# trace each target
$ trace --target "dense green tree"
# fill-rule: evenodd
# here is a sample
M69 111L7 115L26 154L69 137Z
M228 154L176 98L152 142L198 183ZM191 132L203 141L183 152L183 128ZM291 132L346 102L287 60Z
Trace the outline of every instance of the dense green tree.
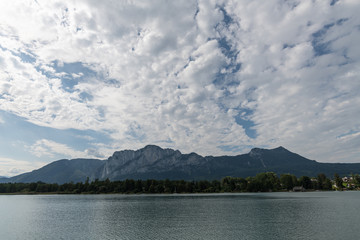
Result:
M221 181L221 186L223 191L226 192L230 192L234 191L235 187L234 181L233 181L231 177L228 176L228 177L223 178Z
M34 192L37 188L37 183L30 183L29 186L29 191Z
M296 176L291 174L281 174L280 179L280 181L282 188L289 190L292 190L296 185L297 187L298 182Z
M155 188L154 184L151 184L149 188L149 193L155 193L156 191L155 192Z
M135 184L135 193L139 193L143 192L143 187L142 180L137 180Z
M163 184L162 184L157 184L155 189L156 193L164 193L164 189L165 191L164 186Z
M259 190L260 191L264 192L271 191L276 191L280 189L280 183L279 179L275 173L273 172L268 172L264 173L260 173L255 176L255 181L258 183L256 184Z
M186 191L186 182L183 180L179 180L181 181L177 181L177 192L180 193L185 193Z
M326 178L324 183L323 184L323 190L332 190L332 184L330 179Z
M238 178L236 186L236 191L240 191L242 192L246 191L247 187L247 183L249 183L245 180L247 179L242 178Z
M247 185L246 192L256 192L260 191L261 187L260 189L259 183L255 180L255 177L247 177L246 180L247 181Z
M170 179L165 179L164 184L164 192L167 193L173 193L174 189L174 187L172 181L168 180Z
M330 190L332 189L332 185L330 180L326 177L326 175L322 173L321 173L319 174L318 174L317 178L317 182L316 189L323 190Z
M246 191L247 187L247 180L243 179L245 178L230 177L226 177L221 180L221 185L217 187L221 187L217 190L219 191L221 190L225 192L237 192ZM212 183L213 186L216 184Z
M6 193L6 184L0 184L0 193Z
M134 192L135 188L135 181L132 179L126 179L124 183L123 191L127 193L131 193Z
M209 182L205 180L200 180L202 181L198 181L197 184L196 188L198 192L207 192L208 188L210 188L210 184Z
M323 189L323 185L324 185L326 179L326 175L322 173L318 174L318 175L316 179L317 180L316 189L321 190Z
M298 184L306 189L313 189L313 185L311 180L310 177L306 176L301 176L299 179Z
M83 192L88 192L89 190L89 184L90 186L89 182L89 178L88 176L84 184L83 188Z
M189 182L186 182L186 192L189 193L193 193L195 188L195 182L193 181Z
M150 186L152 185L153 181L154 180L149 179L147 180L146 180L144 184L143 183L144 189L145 192L149 192Z
M354 176L353 174L353 180L354 184L355 184L359 185L360 183L360 175L359 174L355 174Z
M336 172L334 175L334 179L337 189L342 190L343 186L343 182L341 177L340 179L340 177Z
M42 183L38 184L37 183L37 187L35 191L40 193L49 192L48 189L48 184Z

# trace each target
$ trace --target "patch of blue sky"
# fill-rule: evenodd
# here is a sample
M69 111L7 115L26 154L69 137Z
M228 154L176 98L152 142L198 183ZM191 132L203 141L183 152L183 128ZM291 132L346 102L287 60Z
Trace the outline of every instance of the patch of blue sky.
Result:
M292 44L288 44L286 42L283 46L283 49L290 48L292 48L296 46L297 45Z
M239 85L240 81L236 78L234 74L230 73L226 73L218 72L217 74L216 72L215 79L211 82L215 85L219 87L221 87L219 88L226 91L224 93L226 97L230 96L228 94L229 92L225 90L229 87Z
M119 87L121 86L121 82L119 80L112 78L107 78L103 80L105 81L104 82L107 84L111 85L113 87Z
M88 67L84 66L84 64L80 62L68 63L60 63L57 61L52 61L52 65L55 71L55 73L47 71L41 68L41 66L36 66L37 71L41 72L44 75L49 78L53 78L55 77L61 79L63 89L68 92L72 92L77 91L73 88L81 81L86 81L86 79L93 78L97 78L97 73ZM84 100L91 100L92 96L87 93L83 93L79 96ZM61 76L58 75L61 74Z
M238 72L241 68L242 65L236 61L239 51L232 47L231 43L227 38L226 36L221 36L220 37L216 39L219 45L219 47L226 58L230 60L231 61L224 66L225 71L223 72L219 72L213 82L216 85L225 85L225 89L227 85L231 84L229 85L239 84L239 81L232 77L232 74ZM231 23L234 22L230 15L228 15L226 11L223 7L219 6L220 11L222 12L224 17L222 23L217 26L216 27L221 35L221 28L228 28Z
M93 96L90 94L86 92L81 92L79 95L80 98L85 101L89 101L93 100Z
M106 110L105 107L97 107L96 109L98 113L100 118L102 119L105 118L105 114ZM100 120L98 121L102 121L104 120Z
M219 46L223 54L229 59L230 59L230 63L229 63L224 66L225 72L219 71L216 75L214 80L213 81L214 84L218 86L222 86L224 88L228 87L226 86L238 85L239 81L234 77L234 73L238 72L241 68L241 63L237 63L236 60L238 53L237 51L231 49L231 47L226 38L220 38L216 40L218 40Z
M28 63L32 63L36 62L36 58L31 54L22 52L21 51L19 55L18 55L24 63L25 62Z
M332 0L330 3L331 6L335 5L339 0Z
M257 133L255 129L254 130L255 124L254 122L250 120L250 117L253 113L253 111L249 109L246 109L242 108L239 113L235 118L236 123L244 128L246 135L250 138L254 139L257 137Z
M331 53L331 51L330 47L331 41L325 41L325 37L328 31L332 29L333 27L340 26L345 23L348 19L344 18L342 18L333 23L327 24L323 26L323 28L316 32L312 34L312 39L311 43L315 53L315 56L319 56Z
M75 85L76 85L81 81L88 78L95 77L97 76L97 73L84 65L83 63L79 62L67 63L59 64L58 62L54 62L55 64L54 68L58 74L63 72L67 74L63 77L61 79L64 90L72 92Z
M223 21L216 26L216 28L225 27L225 28L229 28L230 25L235 22L233 19L226 11L221 5L219 8L223 15ZM231 51L231 46L226 40L226 38L220 38L219 45L220 43L220 46L228 51ZM221 33L221 29L219 29L220 31Z
M27 63L32 63L36 62L36 59L34 55L30 52L22 52L24 51L19 52L13 51L6 48L4 48L0 43L0 49L4 51L10 51L12 55L19 57L20 57L22 62Z
M223 17L223 22L224 22L226 26L228 26L232 23L234 22L233 18L228 14L224 8L225 7L221 7L219 8L220 10L223 14L224 18Z
M125 133L130 139L134 140L134 139L139 142L141 142L145 141L146 137L146 135L144 131L142 129L140 125L135 122L133 123L132 123L127 131L125 131Z
M221 145L216 147L220 149L223 151L232 153L236 153L248 151L253 148L255 147L252 145Z
M234 65L237 65L242 66L237 63L235 63L235 61L239 52L237 49L232 48L231 44L227 38L225 37L219 37L221 38L217 38L218 43L221 50L224 55L231 60L231 63L227 66L225 67L228 69L233 68ZM239 71L239 68L238 69Z
M37 141L41 139L47 139L61 144L65 144L75 150L82 151L89 148L94 148L93 144L99 143L106 144L110 144L112 140L107 133L90 130L85 130L67 129L63 130L47 127L39 126L29 122L26 119L4 111L0 111L0 116L3 121L0 125L0 130L1 134L0 139L0 152L9 156L18 155L19 159L29 159L29 154L24 147L33 145Z
M40 65L36 65L38 66L35 66L36 71L40 72L40 73L48 78L53 78L54 76L52 72L47 71L43 69L42 69Z
M347 136L358 135L356 134L360 133L360 131L352 130L349 131L343 134L339 135L335 138L340 139L347 137Z
M227 27L232 23L234 23L235 22L232 17L228 14L224 6L225 5L217 5L217 8L221 11L223 15L223 19L221 23L222 24Z

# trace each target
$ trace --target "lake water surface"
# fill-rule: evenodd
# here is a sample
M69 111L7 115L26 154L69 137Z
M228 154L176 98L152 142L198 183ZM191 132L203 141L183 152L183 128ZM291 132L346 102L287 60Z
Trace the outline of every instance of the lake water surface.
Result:
M0 239L140 239L232 239L349 239L360 239L360 192L308 192L306 193L253 193L231 194L197 194L187 195L183 194L167 195L0 195Z

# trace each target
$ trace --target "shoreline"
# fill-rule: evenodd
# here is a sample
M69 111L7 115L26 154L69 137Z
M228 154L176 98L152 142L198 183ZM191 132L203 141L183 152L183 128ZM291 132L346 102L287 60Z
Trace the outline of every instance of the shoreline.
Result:
M84 192L80 193L76 193L70 192L66 193L62 192L24 192L4 193L0 193L0 197L2 195L135 195L133 196L139 195L137 196L144 195L202 195L211 194L215 195L220 194L218 195L225 194L250 194L248 193L255 194L277 193L304 193L325 192L355 192L360 191L360 190L356 189L352 190L345 190L341 191L335 190L318 190L296 191L278 191L256 192L193 192L171 193L121 193L117 192L99 193Z

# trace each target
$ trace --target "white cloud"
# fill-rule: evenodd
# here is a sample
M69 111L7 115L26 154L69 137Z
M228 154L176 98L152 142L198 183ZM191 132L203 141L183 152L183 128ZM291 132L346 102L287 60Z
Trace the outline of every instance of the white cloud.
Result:
M30 162L22 160L18 160L9 158L0 157L0 167L1 165L0 172L0 176L4 176L9 177L17 175L37 169L45 165L46 165L46 163L40 162Z
M135 149L150 143L159 143L164 147L174 147L186 152L195 151L205 155L227 153L216 147L222 145L284 146L315 159L325 161L336 161L342 154L355 161L353 146L336 137L355 129L359 129L359 75L359 3L342 0L330 7L330 1L270 1L187 1L117 2L69 1L65 2L51 1L0 2L0 109L11 112L39 125L63 129L71 128L110 132L114 140L113 147ZM75 150L65 145L44 139L31 146L32 151L39 156L52 156L61 153L71 157L100 156L94 148L84 152ZM250 113L245 117L255 123L257 137L253 139L247 136L243 127L235 123L235 117L244 113L244 108ZM65 67L72 63L82 63L83 67L95 71L94 75L89 76L84 72L66 72ZM74 87L66 85L65 79L70 80ZM24 54L35 60L26 61ZM359 144L358 137L353 140Z
M43 157L43 156L47 157L52 158L55 156L62 156L67 157L71 159L78 158L104 158L104 155L102 154L98 151L94 149L87 149L84 151L79 151L72 148L65 144L60 143L46 139L42 139L37 141L33 144L34 145L28 146L29 151L34 155L38 157Z
M350 133L339 136L338 139L345 141L349 141L352 140L357 137L360 137L360 131L358 132Z

